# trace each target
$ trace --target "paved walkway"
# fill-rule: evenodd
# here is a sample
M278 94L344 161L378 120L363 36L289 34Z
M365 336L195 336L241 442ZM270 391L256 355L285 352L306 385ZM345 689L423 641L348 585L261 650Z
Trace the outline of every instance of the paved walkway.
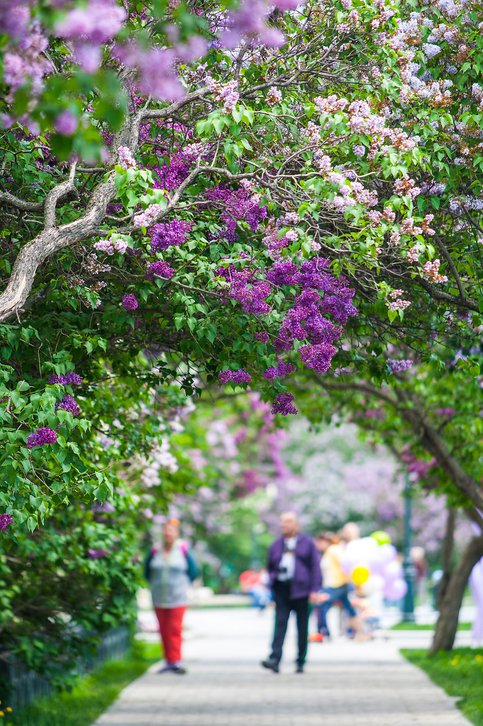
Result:
M454 706L454 701L432 684L426 676L401 658L397 650L404 646L403 635L365 643L355 643L337 639L333 643L311 644L306 674L294 674L294 628L289 629L281 674L276 675L261 669L257 662L266 656L272 627L272 613L259 614L251 610L192 611L188 614L185 659L190 672L185 676L157 673L158 665L125 689L120 698L97 722L95 726L415 726L462 726L469 723ZM413 643L411 647L424 647L424 642Z

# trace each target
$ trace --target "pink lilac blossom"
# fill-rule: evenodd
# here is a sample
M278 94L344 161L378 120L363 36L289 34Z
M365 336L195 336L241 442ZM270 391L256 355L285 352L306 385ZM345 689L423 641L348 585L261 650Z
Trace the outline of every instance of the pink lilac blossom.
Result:
M242 0L237 10L231 11L228 16L226 29L221 33L220 40L223 46L231 49L236 48L244 37L255 42L258 41L263 45L274 48L278 48L283 44L285 39L282 33L278 30L267 25L266 22L271 11L269 5L263 0Z
M165 101L173 101L180 100L186 93L176 73L176 55L175 50L155 47L146 50L132 42L116 48L117 58L126 66L136 71L137 75L136 83L140 93Z
M119 163L126 170L130 168L137 169L137 163L133 156L131 151L128 147L124 146L120 146L118 151Z
M48 427L43 427L36 429L36 431L28 435L26 441L26 446L30 449L48 444L54 444L57 440L57 433L52 429Z
M2 513L1 515L0 513L0 531L6 531L8 527L12 524L14 520L12 515L6 513Z
M44 78L52 69L52 64L45 56L45 52L48 46L48 41L36 27L32 26L29 32L20 39L17 45L6 51L3 60L3 78L5 83L9 88L9 92L6 97L7 102L11 103L17 90L29 80L30 86L29 90L31 97L36 98L42 90L44 83Z
M138 308L139 304L134 294L125 294L122 299L122 304L124 308L128 311L133 311Z
M76 401L70 394L67 394L62 397L61 401L55 404L55 410L61 409L65 410L70 413L75 417L80 414L80 408Z
M159 204L152 204L141 212L135 215L133 221L133 225L135 228L150 227L155 221L158 216L164 209L163 205Z
M444 408L439 408L435 410L435 414L439 416L444 417L450 418L456 415L456 411L454 408L448 407L442 407Z
M423 268L423 275L428 281L436 283L440 283L447 282L448 280L447 276L439 273L440 261L437 257L435 260L426 262Z
M268 92L266 98L267 104L270 106L274 106L281 102L282 98L282 94L280 90L275 87L271 87Z
M89 548L87 552L89 560L90 559L100 559L104 558L108 556L108 551L102 548Z
M67 136L72 136L77 129L78 125L78 118L70 111L67 109L60 113L57 117L54 122L54 128L56 132L62 135Z
M55 32L58 36L73 42L74 59L86 72L95 72L101 63L101 53L100 46L113 38L120 31L127 16L126 11L114 0L90 0L85 7L76 7L68 11L66 15L55 24Z
M10 36L11 39L18 40L26 33L30 19L30 4L29 0L18 0L13 7L10 0L0 0L0 33Z

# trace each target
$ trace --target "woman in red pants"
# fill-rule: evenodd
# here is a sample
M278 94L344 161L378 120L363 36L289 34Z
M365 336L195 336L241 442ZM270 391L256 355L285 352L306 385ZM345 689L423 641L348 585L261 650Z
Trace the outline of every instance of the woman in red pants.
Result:
M170 520L164 525L161 548L152 548L146 562L146 577L150 584L154 609L159 623L159 627L166 663L160 672L186 673L181 657L183 619L187 605L189 584L198 576L198 568L192 555L185 544L179 540L179 522L175 520Z

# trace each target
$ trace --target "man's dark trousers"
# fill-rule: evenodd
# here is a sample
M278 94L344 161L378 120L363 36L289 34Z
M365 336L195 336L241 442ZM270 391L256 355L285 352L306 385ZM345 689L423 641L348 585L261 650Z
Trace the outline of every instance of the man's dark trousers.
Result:
M272 652L270 658L279 663L281 659L283 646L290 614L293 610L296 614L298 637L298 651L297 664L304 665L306 656L308 640L309 606L309 598L305 597L294 599L290 599L290 592L291 586L290 582L283 582L275 581L273 589L276 609L275 614L275 627L274 636L272 644Z

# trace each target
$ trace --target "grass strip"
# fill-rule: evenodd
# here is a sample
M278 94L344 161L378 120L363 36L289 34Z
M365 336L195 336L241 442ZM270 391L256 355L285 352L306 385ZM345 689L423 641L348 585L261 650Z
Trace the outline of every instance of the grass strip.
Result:
M389 629L393 630L426 631L431 631L435 629L435 624L419 624L406 622L402 622L396 624ZM472 629L472 624L467 622L461 622L458 626L458 630L464 631L468 631Z
M451 696L458 698L457 704L465 716L474 724L478 726L483 726L483 648L457 648L449 652L442 651L434 655L430 655L424 650L403 649L401 652L406 659L426 672L433 682L444 689Z
M131 682L143 674L147 668L160 659L160 648L158 644L135 641L125 657L121 659L107 661L88 675L80 677L71 691L60 691L37 701L25 708L11 714L4 713L0 720L1 726L91 726L100 714L104 712L117 698L122 690Z

